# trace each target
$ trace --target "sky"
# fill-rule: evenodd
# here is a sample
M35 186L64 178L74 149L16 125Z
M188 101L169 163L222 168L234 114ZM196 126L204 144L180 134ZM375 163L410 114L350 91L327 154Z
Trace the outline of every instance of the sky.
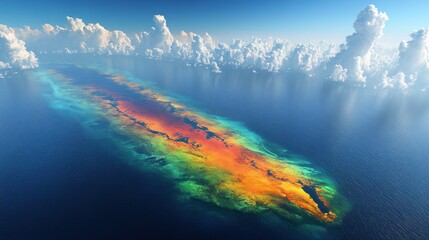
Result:
M415 0L411 1L397 0L364 1L358 0L353 1L323 0L318 1L308 0L272 0L268 1L240 0L234 1L228 0L206 1L190 0L140 1L118 0L76 0L72 1L44 0L33 1L23 0L7 0L2 2L0 18L0 23L13 27L20 27L27 25L33 28L38 28L45 23L62 26L67 23L66 16L82 18L86 22L98 22L109 29L120 29L128 33L147 31L153 26L152 17L156 14L164 15L173 34L177 34L181 31L191 31L201 34L208 31L217 41L230 41L235 38L248 39L252 36L266 38L270 36L289 40L293 42L308 42L323 41L340 43L344 41L345 36L353 32L352 24L358 12L370 3L375 4L380 11L386 12L389 17L382 40L386 45L397 46L401 40L407 40L410 33L424 27L429 27L429 0Z

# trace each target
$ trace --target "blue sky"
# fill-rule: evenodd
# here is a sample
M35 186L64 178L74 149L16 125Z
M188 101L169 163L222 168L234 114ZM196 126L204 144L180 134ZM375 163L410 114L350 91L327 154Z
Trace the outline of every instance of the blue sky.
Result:
M99 22L108 29L119 29L129 32L137 32L147 30L153 25L151 19L154 14L161 14L165 16L172 32L176 34L182 30L200 33L208 32L216 39L226 41L235 38L247 38L251 36L266 37L270 36L284 38L297 42L305 42L321 40L332 42L342 42L345 36L353 32L352 26L358 12L370 3L374 3L380 11L387 12L390 19L385 29L385 35L383 39L387 44L396 45L403 39L407 39L410 32L425 27L429 27L429 1L423 0L404 1L400 0L366 1L327 1L299 0L289 1L285 0L257 1L232 1L220 0L216 1L176 0L154 1L99 0L92 1L86 0L63 1L41 0L36 1L20 0L7 1L2 3L0 18L0 23L15 27L27 25L37 29L44 23L62 25L66 24L65 16L81 17L86 22Z

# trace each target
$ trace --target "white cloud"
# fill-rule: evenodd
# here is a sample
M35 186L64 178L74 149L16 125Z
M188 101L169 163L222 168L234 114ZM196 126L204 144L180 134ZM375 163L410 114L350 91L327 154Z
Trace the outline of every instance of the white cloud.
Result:
M130 55L134 50L134 46L132 46L131 41L125 33L121 31L112 31L108 30L98 23L93 23L85 24L82 19L77 18L67 17L67 19L69 26L65 27L53 26L49 24L43 24L43 30L34 30L27 27L23 29L18 29L19 35L28 43L28 47L40 53L86 53L109 54L121 54Z
M277 72L283 69L288 54L290 50L290 44L286 41L276 40L270 39L264 40L257 38L253 38L248 44L240 40L236 40L230 45L223 43L217 45L213 50L213 54L215 61L222 65L230 65L237 67L255 69L260 69L273 72Z
M300 71L316 78L327 78L338 82L354 81L360 86L368 85L377 87L407 89L421 85L425 87L429 86L429 30L425 29L412 33L410 41L401 43L399 49L387 49L376 41L383 36L383 30L388 19L387 14L378 10L374 5L369 5L359 13L353 25L355 32L346 37L346 42L339 46L322 42L314 44L301 44L293 45L285 40L268 38L268 39L253 38L247 42L238 39L229 44L220 42L216 43L208 33L200 34L182 31L174 37L167 24L165 17L157 14L153 18L154 26L150 31L134 34L131 40L123 31L110 31L98 23L85 23L82 19L67 17L68 25L63 27L48 24L44 24L40 30L27 27L15 30L16 35L27 43L27 48L40 53L82 53L140 55L153 59L166 59L183 62L188 65L203 66L219 74L225 66L236 68L248 69L255 72L264 71L274 72L289 71ZM12 61L0 61L0 68L6 68L11 67ZM30 52L28 56L36 57ZM22 62L23 67L29 65Z
M134 46L132 46L131 40L124 32L116 30L113 30L111 36L109 43L109 48L111 52L109 53L120 53L128 55L131 54L134 50Z
M421 30L414 32L410 35L412 39L407 42L402 42L399 47L399 58L398 65L399 70L407 74L410 74L424 70L427 70L429 67L429 29L421 29Z
M337 46L332 44L328 44L323 42L319 42L318 44L299 44L293 48L288 57L287 64L287 68L293 70L297 70L309 73L311 76L315 72L325 63L338 52Z
M399 57L398 61L397 68L393 73L397 75L399 74L403 75L403 81L409 85L413 85L416 84L417 86L426 87L429 83L429 29L422 29L412 33L410 35L412 39L407 42L402 42L399 47Z
M220 73L222 72L220 68L218 66L216 62L212 62L210 66L211 66L211 68L212 72L216 73Z
M343 67L342 66L337 64L337 65L334 66L334 70L332 74L330 76L331 79L335 81L339 81L344 82L347 78L347 69L343 69Z
M343 69L347 69L348 76L347 79L360 82L365 82L366 80L365 70L370 68L372 50L375 42L378 39L383 35L383 30L388 19L387 13L379 12L377 8L373 5L369 5L359 13L354 23L355 34L354 33L346 38L346 43L340 46L341 50L329 61L327 70L329 75L333 72L336 65L340 65Z
M38 61L34 53L26 50L25 42L17 38L15 30L5 25L0 24L0 69L11 68L27 69L32 68L38 67ZM4 77L3 73L1 76Z
M398 88L402 90L408 89L414 86L420 87L423 89L427 87L429 83L429 29L422 29L410 34L411 40L401 42L396 59L396 63L391 65L384 73L381 79L379 86L386 88Z
M133 42L136 47L137 52L142 54L146 54L147 50L151 50L153 53L153 49L158 49L164 53L168 53L169 52L174 41L174 38L169 29L165 20L164 16L160 15L155 15L153 18L155 25L150 32L143 32L135 35L133 41Z
M406 75L402 72L400 72L391 77L389 77L387 72L385 72L381 81L380 86L384 88L397 88L401 90L405 90L413 86L415 82L415 78L414 75L410 75L407 80Z
M204 40L201 36L197 35L194 35L192 45L192 58L191 60L198 64L209 65L211 64L212 60L212 56L211 49L207 48L206 44Z

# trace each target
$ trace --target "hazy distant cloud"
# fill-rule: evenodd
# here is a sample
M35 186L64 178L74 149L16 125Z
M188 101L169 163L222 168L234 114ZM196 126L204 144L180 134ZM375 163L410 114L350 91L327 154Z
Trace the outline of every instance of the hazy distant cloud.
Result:
M17 38L14 28L9 28L8 26L0 24L0 69L12 68L25 69L33 68L38 67L38 61L34 53L26 50L25 42ZM4 77L4 74L1 74L1 77Z

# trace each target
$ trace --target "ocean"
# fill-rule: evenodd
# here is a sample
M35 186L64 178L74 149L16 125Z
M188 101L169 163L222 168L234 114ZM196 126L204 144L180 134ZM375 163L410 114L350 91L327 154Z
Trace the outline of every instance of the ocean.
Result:
M391 90L374 89L323 80L296 72L276 74L225 68L220 75L206 69L165 61L145 60L139 57L112 56L108 57L73 55L65 57L41 57L39 69L23 71L0 80L0 239L255 239L428 239L429 232L429 93L419 91L402 92ZM105 77L104 73L108 71L129 76L149 89L153 89L207 115L227 119L287 151L289 155L304 160L327 177L343 199L341 219L335 223L325 223L315 220L291 220L270 211L250 212L199 199L182 193L177 186L177 181L160 172L136 165L122 143L129 140L107 130L113 125L97 122L97 126L88 128L89 110L83 114L72 104L59 106L51 97L61 89L61 85L53 85L40 77L40 72L54 72L75 78L77 83Z

